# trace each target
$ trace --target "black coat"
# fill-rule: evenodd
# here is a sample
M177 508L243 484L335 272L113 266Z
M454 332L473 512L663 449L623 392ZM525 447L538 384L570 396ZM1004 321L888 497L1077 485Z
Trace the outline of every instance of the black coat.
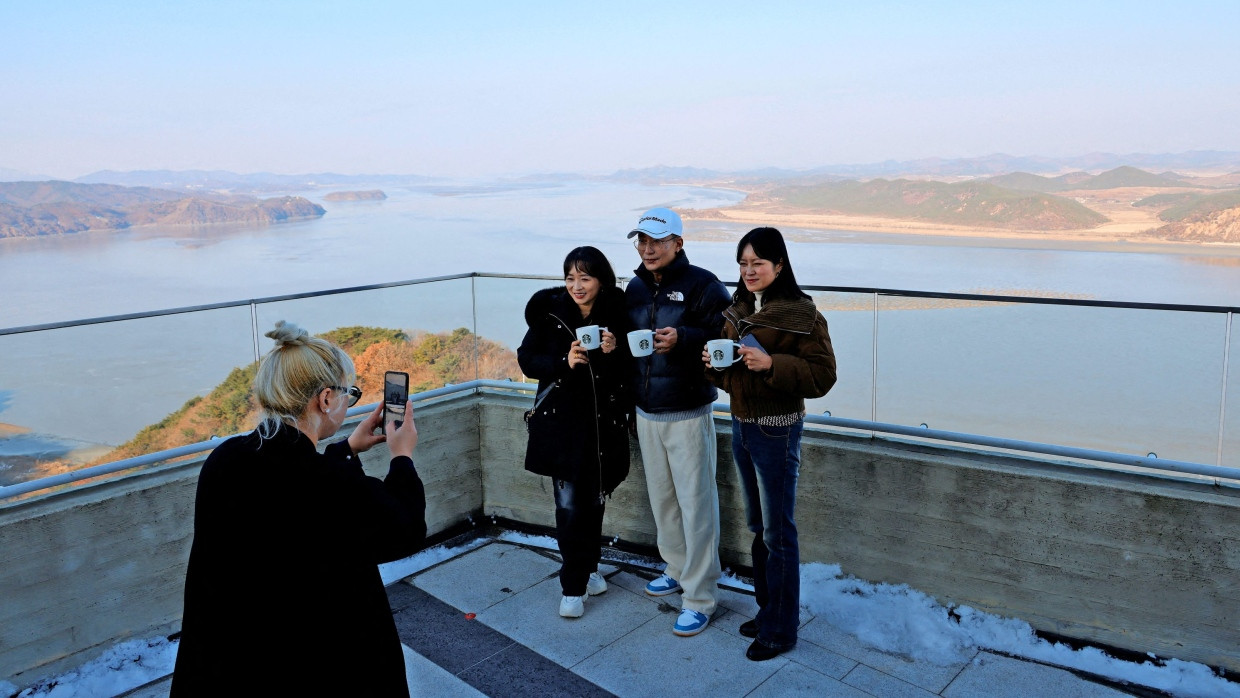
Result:
M626 383L629 356L626 337L628 325L624 311L623 292L615 287L602 288L588 318L583 318L578 307L563 285L535 292L524 313L529 328L518 350L518 361L525 375L539 380L539 393L554 384L531 420L525 466L530 472L576 483L580 487L598 487L600 493L609 494L627 477L629 465L629 442L627 419L633 403ZM577 328L590 324L606 327L617 336L617 348L606 354L600 348L589 352L589 363L570 369L566 359Z
M420 549L426 534L424 488L410 458L393 457L386 480L367 476L345 441L332 443L321 455L307 435L283 425L272 438L261 440L256 432L230 439L216 448L203 465L198 482L193 539L187 571L182 632L170 695L293 694L408 696L403 654L377 564L406 557ZM256 672L244 670L246 650L256 636L284 647L278 654L293 661L273 663Z
M685 411L713 403L719 393L704 377L701 353L706 342L721 337L724 320L722 313L731 303L731 298L723 284L709 271L690 264L682 250L662 272L661 283L656 283L652 274L640 265L625 290L628 316L634 329L656 329L674 326L678 332L677 345L668 353L635 358L632 378L637 405L649 413Z

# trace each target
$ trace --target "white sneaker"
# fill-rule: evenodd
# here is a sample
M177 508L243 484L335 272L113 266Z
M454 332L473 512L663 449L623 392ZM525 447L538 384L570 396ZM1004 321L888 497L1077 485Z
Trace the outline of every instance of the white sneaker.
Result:
M590 574L587 583L587 594L590 596L596 596L605 593L608 589L608 584L598 571Z
M578 618L582 616L584 612L584 598L579 596L563 596L560 604L559 613L562 617L569 618Z

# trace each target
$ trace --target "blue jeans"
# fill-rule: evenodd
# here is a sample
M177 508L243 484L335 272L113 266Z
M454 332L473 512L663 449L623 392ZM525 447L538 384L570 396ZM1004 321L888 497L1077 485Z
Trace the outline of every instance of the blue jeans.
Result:
M758 626L758 641L771 648L786 649L796 644L799 621L799 545L794 515L803 421L787 427L772 427L742 422L734 417L732 425L733 456L738 469L745 501L748 528L756 535L751 547L753 561L755 596L759 609L756 619Z
M597 570L601 555L601 533L605 507L596 487L578 488L574 483L552 478L556 508L556 536L563 563L559 575L564 596L585 596L588 576Z

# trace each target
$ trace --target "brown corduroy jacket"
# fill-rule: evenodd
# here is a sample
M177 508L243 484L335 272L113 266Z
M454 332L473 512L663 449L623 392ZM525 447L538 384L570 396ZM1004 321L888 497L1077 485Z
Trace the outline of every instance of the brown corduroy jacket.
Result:
M752 301L736 301L723 313L725 320L723 336L738 341L741 337L752 335L772 357L772 367L766 372L751 371L739 360L730 367L722 370L706 367L706 378L730 395L731 411L737 418L744 419L799 413L805 409L805 399L824 396L837 381L837 368L826 320L808 298L793 299L773 299L755 313Z

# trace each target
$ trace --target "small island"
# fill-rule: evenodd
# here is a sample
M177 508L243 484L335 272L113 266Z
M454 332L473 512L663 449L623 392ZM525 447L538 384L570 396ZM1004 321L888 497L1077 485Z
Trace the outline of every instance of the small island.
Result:
M375 201L384 200L388 198L386 194L381 190L367 190L365 191L346 191L332 192L324 195L323 199L326 201L338 202L351 201Z

